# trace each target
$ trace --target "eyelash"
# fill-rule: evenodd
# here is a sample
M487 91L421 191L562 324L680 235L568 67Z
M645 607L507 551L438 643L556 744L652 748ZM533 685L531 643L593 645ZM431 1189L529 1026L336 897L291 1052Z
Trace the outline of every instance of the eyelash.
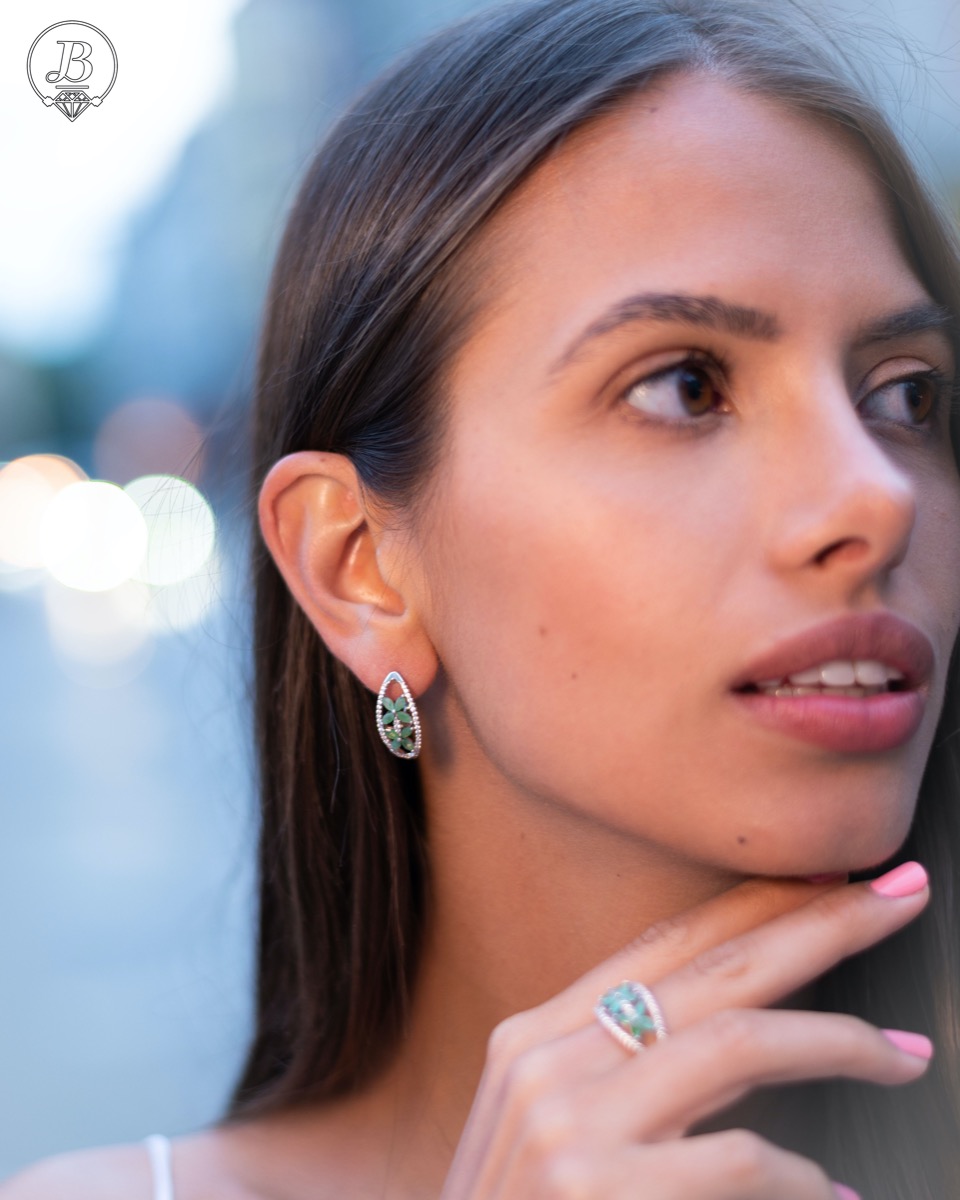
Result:
M711 409L709 413L702 416L682 418L677 420L646 415L628 401L629 394L641 384L651 385L693 367L705 371L710 377L711 385L722 393L730 372L729 364L723 356L715 352L691 351L682 359L654 372L635 378L622 389L616 399L627 409L630 417L644 424L674 428L685 432L700 433L715 422L707 420L722 415L722 410ZM894 426L919 435L929 435L935 428L944 403L949 400L955 386L952 380L941 370L932 367L892 378L867 393L864 399L900 384L915 382L927 382L933 387L934 393L930 412L922 421L915 423L879 418L878 423Z

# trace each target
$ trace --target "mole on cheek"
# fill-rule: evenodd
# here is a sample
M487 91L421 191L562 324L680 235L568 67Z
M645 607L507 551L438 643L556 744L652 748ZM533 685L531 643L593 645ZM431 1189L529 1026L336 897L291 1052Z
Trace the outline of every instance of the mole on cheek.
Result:
M542 637L546 636L548 631L546 626L540 624L538 631L540 636Z
M738 835L737 840L739 844L746 844L747 840L746 836L742 835Z

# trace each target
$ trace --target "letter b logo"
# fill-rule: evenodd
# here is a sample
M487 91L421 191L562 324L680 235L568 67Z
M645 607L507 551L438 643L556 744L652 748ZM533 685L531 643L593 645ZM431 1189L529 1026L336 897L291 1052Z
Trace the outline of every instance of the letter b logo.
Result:
M72 122L90 107L99 107L113 86L117 73L117 56L111 41L96 27L80 21L64 21L48 27L34 41L27 56L27 72L31 86L46 107L55 107Z
M56 43L62 47L62 55L59 69L55 71L50 71L45 74L45 82L50 83L56 83L63 79L75 84L87 79L92 73L92 68L90 60L93 48L90 42L83 41L58 39ZM70 66L75 63L80 65L81 75L70 75Z

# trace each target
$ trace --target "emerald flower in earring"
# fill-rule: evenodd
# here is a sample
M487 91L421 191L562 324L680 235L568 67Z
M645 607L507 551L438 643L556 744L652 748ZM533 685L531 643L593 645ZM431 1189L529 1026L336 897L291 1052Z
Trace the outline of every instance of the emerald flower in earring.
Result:
M391 749L395 752L402 750L409 752L414 749L414 732L412 718L408 710L406 696L401 696L395 701L385 697L383 703L385 711L382 718L383 723Z
M421 734L419 715L412 695L402 676L396 672L390 672L384 680L377 699L376 720L381 739L391 752L399 757L409 759L416 758L420 752ZM392 683L396 683L402 694L394 699L386 696L386 689Z

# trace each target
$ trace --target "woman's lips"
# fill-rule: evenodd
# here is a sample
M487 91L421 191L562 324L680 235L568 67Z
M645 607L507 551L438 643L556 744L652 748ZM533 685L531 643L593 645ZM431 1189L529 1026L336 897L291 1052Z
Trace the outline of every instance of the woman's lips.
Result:
M782 679L809 668L837 661L873 661L896 668L904 677L908 688L917 689L927 684L933 672L935 657L933 643L920 629L888 610L876 610L866 613L847 613L785 638L749 663L730 684L735 690L767 680Z
M863 697L821 694L801 696L776 696L754 691L736 691L731 694L750 717L763 726L825 749L841 753L873 753L893 749L907 742L917 731L922 721L926 702L926 691L905 690L879 693Z
M935 661L934 645L921 629L886 609L862 613L846 613L787 637L757 657L731 682L732 694L748 716L759 724L802 741L839 753L875 753L893 749L907 742L921 726ZM790 675L832 663L865 663L894 668L901 678L888 685L889 690L856 696L826 690L800 695L775 695L757 686L772 679L787 682Z

